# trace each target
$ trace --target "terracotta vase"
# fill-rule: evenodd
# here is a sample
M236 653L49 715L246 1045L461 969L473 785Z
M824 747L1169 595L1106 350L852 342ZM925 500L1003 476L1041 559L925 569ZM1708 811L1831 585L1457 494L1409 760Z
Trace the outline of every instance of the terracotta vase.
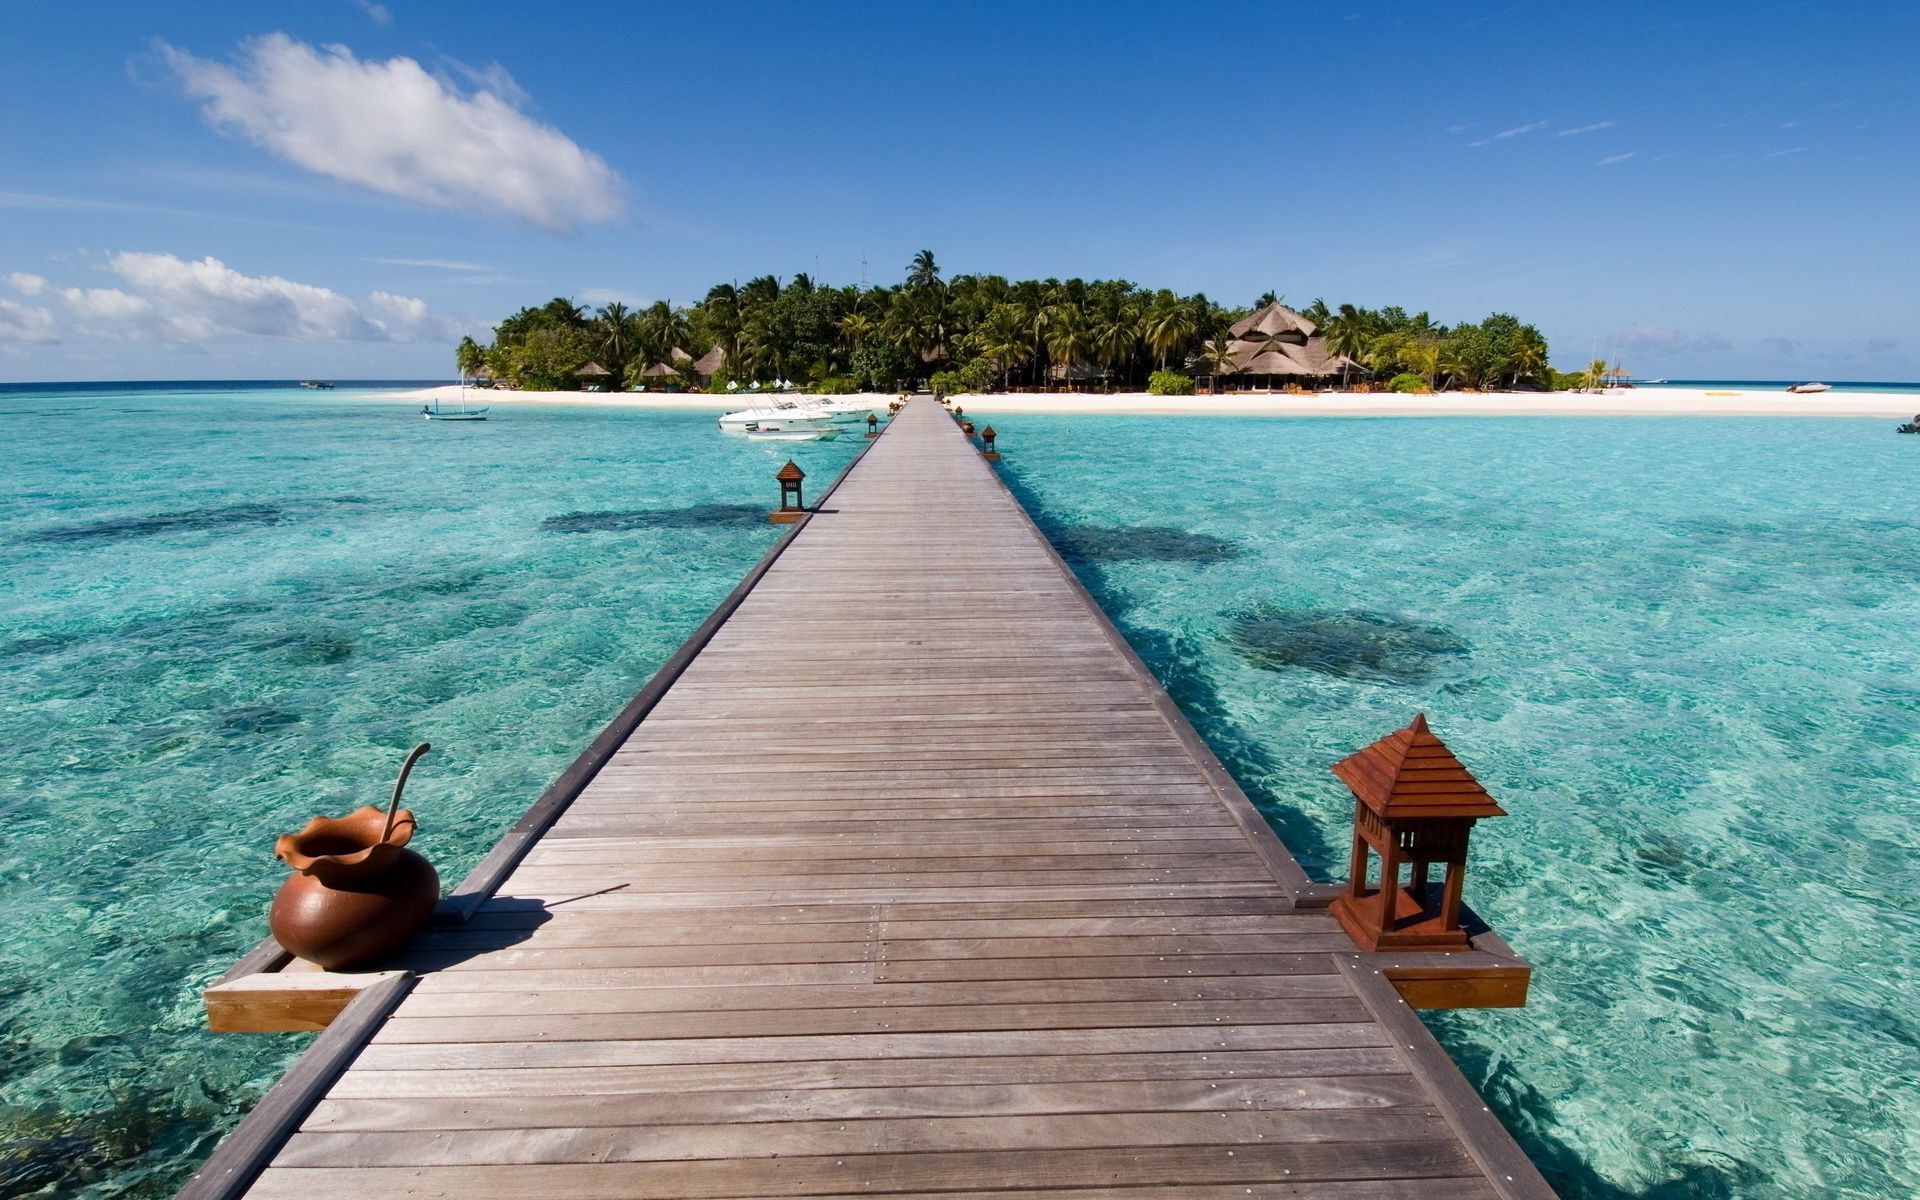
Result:
M439 876L424 857L405 847L416 827L411 812L403 809L395 813L391 834L381 840L387 817L384 809L368 806L340 818L315 817L298 833L279 836L274 853L294 870L271 904L270 927L275 938L289 953L332 971L373 963L397 950L429 922L439 897Z

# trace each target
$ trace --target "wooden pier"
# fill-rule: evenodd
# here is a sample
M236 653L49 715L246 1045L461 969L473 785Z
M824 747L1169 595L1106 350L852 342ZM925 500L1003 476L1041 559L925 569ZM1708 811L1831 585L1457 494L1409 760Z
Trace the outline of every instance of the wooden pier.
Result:
M321 1039L184 1189L184 1197L347 1198L918 1196L1024 1198L1551 1197L1549 1188L1423 1027L1409 1004L1518 1003L1526 968L1485 930L1465 954L1362 954L1324 907L1336 889L1310 881L939 404L916 398L443 907L446 919L382 973L279 991L242 969L208 995L232 1028L299 1027L300 994L324 995ZM283 995L277 1026L247 995ZM249 967L277 966L270 944Z

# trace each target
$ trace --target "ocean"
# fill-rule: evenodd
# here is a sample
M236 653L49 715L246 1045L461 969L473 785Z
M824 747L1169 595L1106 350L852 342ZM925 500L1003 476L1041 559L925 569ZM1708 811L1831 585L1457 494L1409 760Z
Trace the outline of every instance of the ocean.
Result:
M1005 416L993 418L1011 485L1296 853L1323 879L1342 874L1352 802L1326 767L1421 710L1512 814L1476 830L1468 900L1537 966L1531 1005L1518 1011L1429 1015L1440 1038L1560 1191L1570 1197L1905 1197L1920 1193L1919 943L1920 802L1920 518L1910 500L1919 441L1864 420L1430 418L1404 420ZM773 472L790 454L823 487L862 443L761 444L719 435L708 414L502 405L489 423L439 425L353 395L234 385L0 387L0 428L13 432L0 513L0 1015L0 1195L166 1195L283 1070L306 1038L206 1035L197 991L257 939L280 871L271 841L312 814L381 801L407 746L433 741L408 790L427 851L450 882L466 870L772 543Z

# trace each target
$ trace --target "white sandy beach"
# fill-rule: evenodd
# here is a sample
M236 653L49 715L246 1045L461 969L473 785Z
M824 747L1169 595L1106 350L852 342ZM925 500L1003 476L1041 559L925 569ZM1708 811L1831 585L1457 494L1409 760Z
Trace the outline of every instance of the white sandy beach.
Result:
M952 403L971 413L1072 413L1092 415L1249 415L1310 417L1471 416L1735 416L1909 418L1920 411L1920 396L1910 393L1834 392L1806 395L1777 391L1700 390L1677 387L1639 387L1592 393L1440 393L1425 397L1396 394L1326 392L1307 395L1252 393L1174 397L1134 393L1098 394L996 394L955 396ZM467 389L463 398L468 404L509 406L531 404L722 411L748 407L765 397L694 394L546 392ZM411 403L460 403L464 394L458 384L400 392L372 394L370 398ZM873 394L867 397L882 411L894 394Z

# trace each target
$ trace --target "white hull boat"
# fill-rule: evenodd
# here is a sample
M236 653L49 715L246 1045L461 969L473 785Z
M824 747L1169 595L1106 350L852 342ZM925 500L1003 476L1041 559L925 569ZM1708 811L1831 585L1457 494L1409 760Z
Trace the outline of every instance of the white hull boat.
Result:
M1787 389L1790 393L1799 394L1813 394L1824 393L1831 390L1831 385L1818 382L1810 382L1793 385Z
M784 430L818 430L831 427L834 422L832 417L812 409L787 404L776 406L743 410L726 414L718 419L722 430L745 432L752 428L764 432L774 432Z

